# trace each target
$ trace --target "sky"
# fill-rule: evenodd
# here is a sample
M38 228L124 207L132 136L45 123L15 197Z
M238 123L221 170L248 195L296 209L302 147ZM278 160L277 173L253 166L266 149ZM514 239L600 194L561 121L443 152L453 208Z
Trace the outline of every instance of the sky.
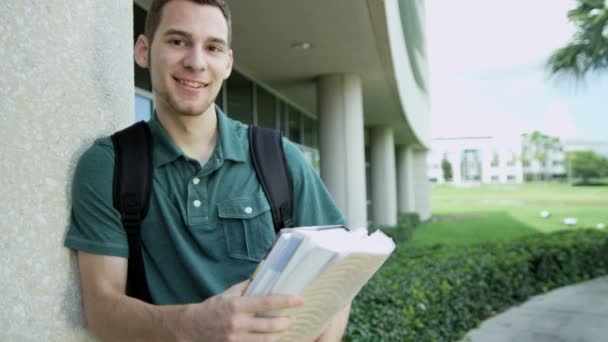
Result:
M574 0L462 0L456 1L426 0L426 34L430 81L432 137L493 136L518 136L523 133L537 130L563 139L608 140L608 70L600 74L595 74L578 84L572 80L562 81L550 78L544 63L554 50L566 44L575 31L575 27L567 21L566 13L575 6Z

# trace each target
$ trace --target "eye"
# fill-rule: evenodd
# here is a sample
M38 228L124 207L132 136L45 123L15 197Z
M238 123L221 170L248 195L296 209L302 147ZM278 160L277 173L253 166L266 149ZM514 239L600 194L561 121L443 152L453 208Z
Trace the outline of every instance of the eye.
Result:
M187 44L184 40L178 39L173 39L172 41L171 39L171 44L175 45L176 46L186 46Z
M208 49L209 51L214 52L219 52L222 50L216 46L212 46L214 45L208 47Z

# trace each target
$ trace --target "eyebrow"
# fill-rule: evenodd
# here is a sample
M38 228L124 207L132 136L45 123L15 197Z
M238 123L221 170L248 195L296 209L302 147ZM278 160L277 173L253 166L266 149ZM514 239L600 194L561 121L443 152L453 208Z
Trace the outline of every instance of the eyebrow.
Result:
M167 29L169 30L165 31L163 35L166 36L176 35L184 37L191 40L193 36L189 33L185 31L177 29ZM209 40L214 43L217 43L226 46L228 45L226 41L224 39L217 37L211 37Z

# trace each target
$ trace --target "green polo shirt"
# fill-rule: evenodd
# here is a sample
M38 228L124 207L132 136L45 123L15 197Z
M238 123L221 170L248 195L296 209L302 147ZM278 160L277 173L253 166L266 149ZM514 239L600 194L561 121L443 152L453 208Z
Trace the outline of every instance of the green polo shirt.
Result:
M249 155L248 126L228 118L218 109L219 140L214 152L205 166L187 156L173 142L157 118L153 117L149 123L153 139L154 174L149 211L142 223L142 238L147 280L153 301L158 304L178 304L198 302L219 293L250 276L271 244L275 235L269 204L258 181ZM74 175L70 226L65 241L65 247L96 254L125 257L129 254L127 238L121 223L120 213L114 209L112 199L114 156L113 146L110 137L105 137L96 141L80 158ZM283 144L294 192L294 220L296 226L343 224L345 220L317 174L304 158L299 148L285 138Z

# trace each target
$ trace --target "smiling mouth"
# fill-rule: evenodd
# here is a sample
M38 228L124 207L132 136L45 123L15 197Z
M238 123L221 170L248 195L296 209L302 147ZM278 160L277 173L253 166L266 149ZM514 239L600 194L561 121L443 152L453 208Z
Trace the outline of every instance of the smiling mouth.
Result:
M187 81L179 79L175 77L173 77L176 81L186 86L197 89L203 88L208 86L209 84L210 83L205 83L193 81Z

